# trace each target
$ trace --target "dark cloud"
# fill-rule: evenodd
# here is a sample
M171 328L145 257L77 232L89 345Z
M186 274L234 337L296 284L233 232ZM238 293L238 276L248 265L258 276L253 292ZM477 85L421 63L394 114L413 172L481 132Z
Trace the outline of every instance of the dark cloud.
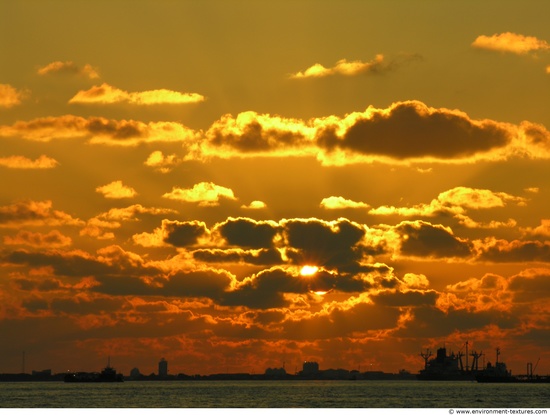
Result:
M284 298L283 293L307 293L309 290L307 281L302 278L295 277L284 270L279 268L275 268L263 271L247 279L236 289L226 293L221 300L221 305L242 305L251 308L258 308L263 309L285 307L289 305L289 300Z
M343 308L335 307L325 313L312 314L310 318L305 317L298 320L288 319L279 325L282 329L288 339L301 340L312 340L351 336L356 337L359 333L363 333L372 330L381 330L395 328L401 312L396 307L388 308L379 306L369 303L359 302L350 308Z
M111 313L120 310L122 304L120 299L106 298L97 298L89 300L75 297L77 298L53 299L50 304L50 309L55 312L60 312L72 315L83 315L103 313Z
M203 297L218 300L224 291L230 288L232 281L232 277L226 271L206 270L198 270L196 271L181 271L167 277L156 276L150 283L141 278L130 276L105 276L96 278L100 285L93 287L92 291L111 295L124 296L128 295L145 296L176 297L184 298L191 297Z
M16 278L11 281L20 289L26 291L31 291L35 290L40 291L51 291L58 290L62 288L60 281L53 279L48 278L46 279L40 280L21 278Z
M356 245L361 241L365 234L364 228L345 219L340 219L332 224L318 219L291 219L283 222L285 238L290 249L287 254L294 263L300 264L321 265L328 268L335 268L344 269L350 266L355 267L362 256L361 249Z
M481 261L504 262L550 262L550 242L532 241L519 241L491 240L484 245L480 247L480 253L478 257Z
M514 293L514 297L517 302L529 303L539 299L546 299L550 298L550 270L546 269L547 270L539 270L535 273L524 273L514 276L509 279L508 289Z
M411 290L406 292L396 291L382 291L371 296L371 297L375 303L391 307L420 306L424 305L435 306L438 295L436 291L419 291Z
M109 273L113 272L113 268L92 258L75 253L71 254L63 254L59 252L29 252L20 250L8 253L4 259L7 263L28 265L32 267L36 267L51 266L56 275L75 277L110 274Z
M224 292L230 288L232 281L230 274L224 271L206 270L202 271L197 271L179 272L171 276L163 285L161 291L162 295L181 297L205 297L215 299L221 297Z
M435 225L422 221L417 221L413 222L403 222L396 227L397 232L401 235L402 239L401 246L401 252L406 255L426 257L468 257L471 253L471 249L470 244L456 237L441 225Z
M164 242L165 242L177 247L182 247L196 244L199 238L208 234L207 226L202 222L197 221L185 222L163 220L162 224L165 234Z
M501 328L510 328L520 323L521 317L505 312L495 310L481 311L471 311L464 309L457 309L451 308L447 311L443 311L436 307L428 305L422 305L411 309L412 317L403 328L398 329L396 335L399 337L411 337L419 339L426 339L431 340L448 336L454 332L465 332L482 329L490 325L494 325Z
M224 222L220 223L217 227L222 237L226 240L229 245L234 245L249 248L268 248L273 247L273 240L279 229L275 223L264 221L257 221L247 218L230 218Z
M465 114L443 109L431 110L424 104L418 101L407 101L394 104L387 110L372 111L370 118L358 118L340 139L336 134L336 127L329 127L319 133L317 137L318 145L329 152L339 149L347 150L366 155L378 155L401 159L423 157L432 157L444 159L459 158L469 156L507 145L512 140L506 129L491 121L476 122L468 118Z
M147 283L143 279L132 276L98 276L95 278L99 283L99 285L92 287L90 291L117 296L124 296L128 295L137 296L151 296L160 294L160 288Z
M275 249L244 250L236 249L230 249L226 250L218 249L202 249L193 251L193 258L202 262L215 263L238 263L242 262L255 265L280 265L284 262L279 251Z
M146 130L146 125L140 122L129 120L130 121L124 120L118 121L106 119L104 118L95 117L87 119L86 130L92 134L106 135L116 139L124 139L138 137L143 137L146 135L145 128Z
M15 251L5 254L3 259L8 263L26 265L33 267L41 267L48 266L52 267L56 275L71 277L97 276L114 275L155 275L161 271L151 266L145 266L140 257L135 254L130 253L117 246L112 246L103 249L98 252L98 256L94 257L81 251L64 252L60 251L30 252L22 250Z
M236 121L229 115L225 116L211 127L207 132L207 136L211 145L215 147L229 147L244 153L257 152L263 152L281 148L298 147L304 142L304 135L289 128L285 129L280 126L269 126L270 121L269 117L262 116L251 112L245 114L246 120L242 120L239 116ZM234 128L236 123L239 127L237 131Z

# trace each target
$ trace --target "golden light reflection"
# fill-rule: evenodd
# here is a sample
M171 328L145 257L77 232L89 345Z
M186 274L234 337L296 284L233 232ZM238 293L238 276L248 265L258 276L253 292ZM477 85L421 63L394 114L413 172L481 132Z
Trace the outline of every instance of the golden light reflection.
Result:
M316 266L306 265L302 267L300 271L300 275L305 276L311 276L316 274L318 270L318 267Z

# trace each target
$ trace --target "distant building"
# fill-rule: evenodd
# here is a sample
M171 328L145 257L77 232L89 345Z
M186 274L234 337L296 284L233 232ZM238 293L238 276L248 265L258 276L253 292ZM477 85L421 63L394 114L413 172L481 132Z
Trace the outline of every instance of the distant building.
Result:
M319 372L319 365L317 362L311 361L306 361L303 363L302 374L305 375L311 375L318 374Z
M141 374L138 368L133 368L130 372L130 377L133 379L139 379L141 376Z
M160 359L158 366L158 373L159 377L166 377L168 374L168 362L163 358Z

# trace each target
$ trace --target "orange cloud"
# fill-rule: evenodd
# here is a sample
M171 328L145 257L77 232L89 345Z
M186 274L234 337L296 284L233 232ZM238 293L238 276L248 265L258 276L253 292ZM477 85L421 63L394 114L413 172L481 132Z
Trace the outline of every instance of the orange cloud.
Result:
M123 185L122 181L114 181L106 185L102 186L96 188L96 192L103 194L105 198L118 199L128 198L132 198L136 196L137 192L133 188Z
M522 231L526 234L545 237L550 237L550 219L541 219L541 224L538 226L533 228L529 227L525 228L522 228Z
M135 204L124 208L113 208L106 212L100 214L95 217L88 220L85 228L81 230L80 234L85 235L99 239L114 239L115 237L114 233L107 231L122 227L121 222L134 221L139 221L139 215L169 215L178 213L175 210L163 208L145 207L139 204Z
M58 230L53 230L47 234L30 232L31 231L21 230L14 237L8 236L4 236L4 243L7 245L27 245L35 247L39 247L56 248L68 246L72 245L72 238L62 235Z
M55 159L42 155L35 160L32 160L23 156L18 156L0 157L0 165L8 168L19 169L49 169L54 168L59 164Z
M325 198L321 201L320 206L325 209L345 209L349 208L353 209L364 208L368 208L369 206L368 204L361 202L356 202L342 197L330 196L332 197Z
M232 190L222 186L217 185L211 182L201 182L193 186L193 188L185 189L174 187L170 193L165 193L162 197L169 199L192 203L197 203L201 206L218 206L221 199L237 200Z
M72 216L64 212L52 209L52 201L37 201L27 200L4 206L0 206L0 227L14 228L18 228L22 226L60 226L64 225L77 226L84 226L83 220L73 218Z
M74 97L69 100L69 103L88 104L110 104L124 102L137 105L177 104L186 104L204 101L204 96L196 93L182 93L165 89L154 90L139 92L128 92L111 86L108 84L104 83L101 85L92 87L88 90L78 92Z
M550 50L550 43L532 36L526 36L510 32L507 32L499 34L494 34L491 36L482 35L477 37L471 45L475 48L507 52L518 54L526 54L532 51L545 50Z
M264 114L259 114L253 111L239 113L236 118L229 114L225 115L217 121L206 131L205 136L208 140L202 150L205 156L214 156L222 158L237 157L255 157L259 155L292 156L314 156L317 152L314 141L315 127L298 119L286 118Z
M63 62L59 61L56 61L39 68L36 72L40 75L57 74L66 74L77 75L86 77L90 79L96 79L100 77L98 71L89 64L86 64L82 67L78 66L78 65L71 61L67 61Z
M144 164L162 173L167 173L171 171L175 166L185 161L179 158L178 158L176 154L166 155L163 154L161 150L152 152L144 163Z
M482 261L522 263L527 262L550 262L550 241L530 241L514 240L510 241L491 237L483 240L478 240L474 241L478 259Z
M508 194L504 192L496 192L486 189L478 189L459 186L441 193L428 204L423 203L410 207L381 206L370 210L368 214L377 215L420 216L431 217L440 214L449 214L456 218L461 225L471 228L487 228L512 227L516 225L515 221L510 219L506 222L491 221L490 223L480 223L473 220L465 214L469 210L489 209L494 208L504 207L507 202L513 202L520 206L525 206L526 202L525 198Z
M170 246L183 247L195 245L201 240L209 236L210 232L207 228L205 223L200 221L190 221L186 222L174 221L163 219L160 228L156 228L152 233L143 233L132 236L134 243L145 247L155 247Z
M20 91L8 84L0 84L0 107L9 108L14 107L12 106L20 105L25 98L29 95L29 91Z
M114 120L101 117L91 117L87 118L71 115L64 115L57 117L47 117L39 118L29 121L17 121L12 126L0 125L0 136L9 137L19 137L28 140L46 142L59 139L87 139L89 143L116 146L136 146L142 143L165 142L178 142L185 146L191 146L197 141L198 133L176 122L152 122L148 123L132 120Z

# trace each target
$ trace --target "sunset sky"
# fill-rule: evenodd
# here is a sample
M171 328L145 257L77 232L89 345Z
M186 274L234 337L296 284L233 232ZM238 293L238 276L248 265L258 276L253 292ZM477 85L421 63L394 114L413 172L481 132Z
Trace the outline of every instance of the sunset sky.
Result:
M21 372L24 350L27 370L100 370L111 356L112 366L126 374L136 366L144 375L156 371L161 356L168 360L170 373L264 372L266 368L284 366L292 374L306 360L317 361L321 369L336 368L416 372L423 367L420 351L442 347L458 352L466 342L493 363L496 346L513 373L524 373L527 362L538 362L537 374L550 374L550 1L410 1L298 0L294 1L210 0L23 1L3 0L0 9L0 373Z

